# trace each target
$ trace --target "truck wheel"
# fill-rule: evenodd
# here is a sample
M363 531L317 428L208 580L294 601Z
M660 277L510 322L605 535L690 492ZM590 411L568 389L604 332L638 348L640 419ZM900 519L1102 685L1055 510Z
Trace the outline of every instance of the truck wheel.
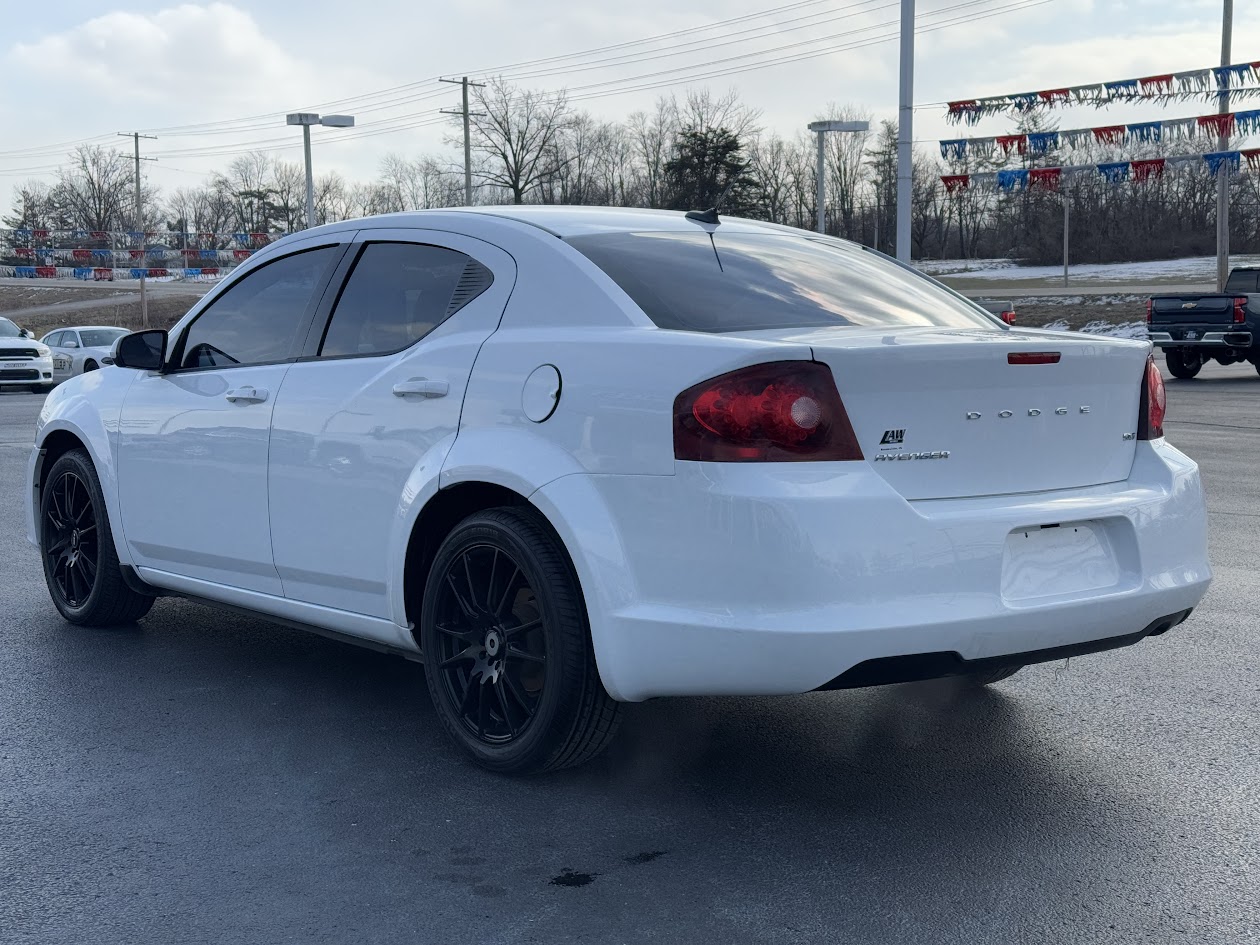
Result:
M1167 348L1166 353L1166 362L1170 373L1175 377L1181 379L1192 379L1201 371L1202 363L1197 353L1187 353L1178 348Z
M528 773L574 766L594 757L611 741L620 720L620 706L604 691L595 662L581 589L562 545L541 516L531 510L506 506L474 514L457 525L441 544L426 581L418 629L427 680L438 719L449 736L480 766L502 773Z

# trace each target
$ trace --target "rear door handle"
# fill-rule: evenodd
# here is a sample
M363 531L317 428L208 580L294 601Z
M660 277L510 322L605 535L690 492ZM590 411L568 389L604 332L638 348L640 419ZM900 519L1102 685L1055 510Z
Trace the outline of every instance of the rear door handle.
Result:
M250 386L245 386L240 388L229 390L225 395L225 399L233 403L261 403L267 400L269 393L266 389L255 388Z
M439 380L433 380L420 377L408 379L395 384L392 389L395 396L404 397L414 395L430 398L444 397L449 391L449 386L447 382Z

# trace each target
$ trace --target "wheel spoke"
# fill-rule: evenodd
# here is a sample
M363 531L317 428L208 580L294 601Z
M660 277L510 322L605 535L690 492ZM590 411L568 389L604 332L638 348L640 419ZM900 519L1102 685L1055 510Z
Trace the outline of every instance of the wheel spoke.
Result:
M467 639L470 635L472 631L451 627L445 624L437 623L434 628L440 633L461 639Z
M478 679L469 672L467 680L467 685L460 703L459 711L460 715L466 717L471 709L471 700L476 688L479 684Z
M477 722L478 736L484 738L485 734L485 725L488 706L484 691L486 685L483 678L478 681L478 703Z
M525 712L527 717L531 717L534 712L523 693L520 690L510 673L505 670L501 675L509 691L515 700Z
M542 621L540 617L517 626L503 629L504 635L510 639L515 635L527 632L542 626Z
M446 576L448 584L455 597L460 610L468 617L475 617L475 612L471 606L465 601L463 596L456 585L452 574L448 571Z
M58 539L46 549L46 553L50 555L59 555L69 544L70 539L68 533Z
M506 658L530 662L540 663L546 663L545 657L530 653L513 645L508 645L506 652Z
M491 606L491 600L495 584L495 579L499 554L498 548L494 548L488 584L486 589L485 606L488 610Z
M96 573L96 563L81 551L78 560L84 578L88 585L89 589L93 586Z
M469 603L474 606L478 598L471 572L470 559L469 552L464 552L461 558L466 579Z
M480 647L475 644L471 644L458 653L445 659L438 664L438 669L444 669L459 662L469 660L475 660Z
M519 566L516 566L504 589L503 593L493 612L497 617L502 615L504 605L507 601L513 585L520 573Z
M511 737L515 738L517 734L517 729L511 718L506 699L503 690L503 684L504 674L500 674L499 680L494 687L503 716L504 721L508 727Z
M75 604L81 602L86 595L82 595L82 579L75 561L72 560L67 563L67 573L71 587L71 591Z

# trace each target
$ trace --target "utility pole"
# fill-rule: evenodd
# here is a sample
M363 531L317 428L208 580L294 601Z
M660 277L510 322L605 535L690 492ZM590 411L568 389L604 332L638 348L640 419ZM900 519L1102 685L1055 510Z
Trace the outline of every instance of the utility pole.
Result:
M460 79L438 79L442 82L452 84L458 84L462 86L462 108L458 110L442 109L442 114L462 115L464 150L465 206L472 206L471 136L470 121L472 114L469 109L469 86L480 88L485 84L470 82L466 75Z
M908 265L911 260L913 131L913 84L915 9L915 0L901 0L900 35L900 61L896 230L896 259Z
M1066 288L1069 283L1069 240L1070 202L1067 188L1061 188L1061 197L1063 205L1063 284Z
M156 136L143 135L138 132L118 133L119 136L132 137L134 142L135 205L135 230L138 234L141 263L139 280L140 288L141 326L146 329L150 327L147 306L146 284L147 264L147 254L145 250L145 234L143 223L140 166L140 138L156 140ZM145 160L156 160L153 158L145 158Z
M1229 271L1229 214L1228 191L1230 168L1228 162L1222 161L1219 166L1217 177L1217 292L1223 292ZM1231 53L1233 0L1224 0L1221 54L1221 67L1231 65ZM1227 74L1219 81L1218 110L1220 114L1228 114L1230 107L1230 98ZM1226 151L1229 146L1229 136L1223 133L1218 140L1218 151Z

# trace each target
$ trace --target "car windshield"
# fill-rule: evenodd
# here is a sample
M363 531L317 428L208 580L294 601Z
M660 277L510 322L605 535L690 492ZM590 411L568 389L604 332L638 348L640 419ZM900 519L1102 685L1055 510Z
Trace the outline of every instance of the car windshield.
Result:
M697 227L695 232L615 232L570 237L567 241L598 266L632 298L659 328L719 332L828 326L926 326L999 328L990 315L952 290L880 254L850 244L804 236L722 231L720 226L712 235Z
M119 338L128 333L125 329L87 329L79 331L82 347L107 347L111 345Z
M0 317L0 338L17 338L22 337L21 331L16 324L5 318Z

